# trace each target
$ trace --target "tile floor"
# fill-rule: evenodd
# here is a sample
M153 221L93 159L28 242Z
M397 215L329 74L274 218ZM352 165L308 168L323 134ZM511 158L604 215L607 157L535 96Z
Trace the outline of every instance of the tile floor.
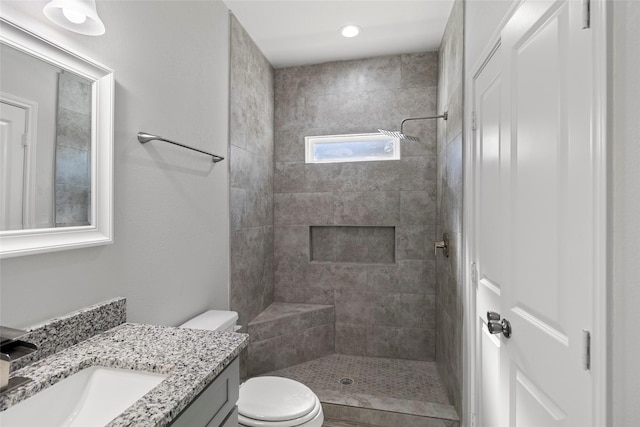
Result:
M319 397L325 409L325 423L323 427L362 427L395 425L398 417L411 418L413 426L415 420L425 419L425 423L415 423L415 425L441 425L431 421L438 420L448 420L446 425L456 425L459 417L450 403L440 379L435 362L430 362L345 355L341 354L332 354L314 360L265 374L287 377L301 382L311 388ZM352 380L351 384L343 384L345 378ZM390 420L383 423L382 418Z
M449 405L450 403L440 379L435 362L430 362L396 359L378 358L337 354L333 354L304 363L269 373L269 375L275 375L290 378L301 382L314 390L328 390L347 393L375 395L373 396L438 403ZM343 378L349 378L353 380L352 384L344 385L339 382Z
M323 423L322 427L375 427L373 426L363 424L336 420L325 419L324 423Z

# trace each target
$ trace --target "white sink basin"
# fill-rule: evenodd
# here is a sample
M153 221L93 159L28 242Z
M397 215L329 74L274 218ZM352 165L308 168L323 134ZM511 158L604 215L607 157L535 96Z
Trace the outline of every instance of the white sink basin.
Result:
M97 427L106 425L165 379L167 375L120 369L95 366L83 370L63 380L10 408L0 413L0 427L31 427L35 426L60 427Z

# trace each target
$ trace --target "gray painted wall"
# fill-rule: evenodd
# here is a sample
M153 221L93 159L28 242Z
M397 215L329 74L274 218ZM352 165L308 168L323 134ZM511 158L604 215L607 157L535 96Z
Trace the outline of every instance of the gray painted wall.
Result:
M231 257L231 308L239 313L239 323L246 328L248 323L273 302L273 172L274 146L273 142L274 74L272 67L237 20L233 16L231 20L230 135L231 151L230 155Z
M45 1L14 2L2 0L2 13L73 49L115 69L115 241L112 245L7 259L1 262L0 323L21 328L117 296L127 297L129 321L175 325L208 308L228 308L229 218L228 188L228 161L213 165L209 157L161 143L138 144L135 133L142 130L155 133L225 156L227 152L229 65L228 11L220 1L171 1L155 2L133 1L98 1L98 10L106 26L106 34L99 37L82 36L56 27L41 14Z
M637 328L640 323L640 265L637 260L640 252L640 117L640 40L640 1L616 1L610 3L612 14L610 24L612 62L610 94L611 120L612 128L610 144L612 158L612 247L613 257L611 269L613 274L610 289L611 300L609 306L611 323L608 329L611 333L610 356L610 384L611 426L624 426L640 425L640 406L637 401L640 394L640 369L637 356L640 352L640 341Z
M432 115L436 112L437 80L437 52L429 52L277 69L275 97L274 274L276 301L336 305L335 350L340 353L425 360L435 360L435 298L433 242L435 233L436 155L434 122L412 122L406 126L405 132L422 137L422 143L402 142L402 160L358 163L304 164L304 136L375 132L379 129L397 130L403 117ZM396 226L396 264L388 265L336 262L310 262L310 226L314 225L367 226ZM362 250L363 244L354 245L354 250ZM360 258L355 254L348 259Z
M441 376L449 397L460 414L462 410L462 338L464 289L462 275L462 249L463 175L463 136L463 50L463 33L464 5L462 0L457 0L454 4L440 47L440 67L438 91L438 111L448 110L449 117L447 121L438 121L438 147L437 236L439 241L444 233L448 233L450 240L449 257L438 254L436 261L436 279L437 289L436 309L437 313L436 336L436 359Z

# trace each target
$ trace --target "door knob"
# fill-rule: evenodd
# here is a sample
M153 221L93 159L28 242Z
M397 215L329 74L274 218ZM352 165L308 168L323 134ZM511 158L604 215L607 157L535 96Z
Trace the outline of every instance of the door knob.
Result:
M489 322L494 321L498 321L500 320L500 316L498 313L490 311L487 311L487 321Z
M443 234L443 239L442 241L438 241L434 243L434 254L437 255L437 250L442 248L444 256L447 257L449 256L448 246L449 248L449 235L446 233Z
M506 338L510 338L512 331L510 323L507 319L500 320L500 314L492 311L487 311L487 325L488 329L491 334L498 334L502 333Z

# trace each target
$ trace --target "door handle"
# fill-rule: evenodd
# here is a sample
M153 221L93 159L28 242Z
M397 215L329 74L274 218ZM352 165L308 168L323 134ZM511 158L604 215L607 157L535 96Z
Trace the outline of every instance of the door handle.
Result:
M502 333L506 338L510 338L512 331L510 322L506 319L500 320L500 314L492 311L487 311L487 325L488 329L491 334L498 334Z

